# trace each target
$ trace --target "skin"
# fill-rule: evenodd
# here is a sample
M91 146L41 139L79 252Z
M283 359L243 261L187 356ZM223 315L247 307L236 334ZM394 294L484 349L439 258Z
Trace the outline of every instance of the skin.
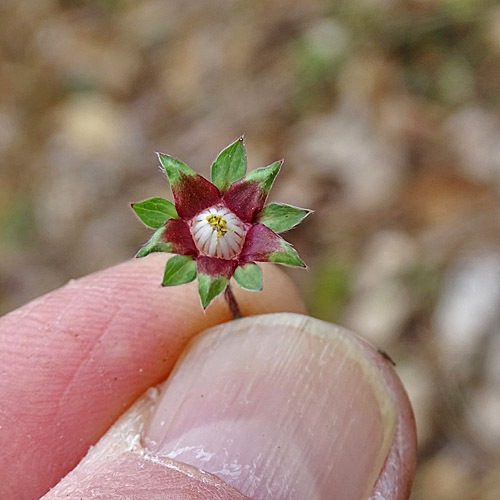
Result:
M116 493L118 484L123 498L146 499L159 498L169 492L168 498L208 498L233 499L248 498L232 485L216 476L202 472L194 464L177 462L161 456L145 459L145 443L130 439L144 431L159 402L145 395L130 407L146 390L167 378L189 342L203 330L231 319L224 301L218 298L204 313L200 306L195 283L163 289L159 286L166 255L153 255L143 259L134 260L75 281L0 318L0 461L0 499L38 499L67 475L45 498L106 498ZM356 362L377 372L377 380L392 408L386 427L392 429L382 455L359 481L368 481L370 491L362 497L401 499L407 498L415 468L415 431L413 417L406 394L389 363L368 344L348 334L349 352L355 352ZM264 290L260 293L246 292L233 287L244 316L278 312L306 313L300 296L287 277L275 266L264 266ZM104 435L99 445L76 467L88 450ZM199 349L206 349L195 341L187 350Z

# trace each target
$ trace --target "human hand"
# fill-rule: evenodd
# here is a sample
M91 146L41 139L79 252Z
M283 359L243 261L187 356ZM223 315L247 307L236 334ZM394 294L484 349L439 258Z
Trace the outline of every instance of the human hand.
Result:
M129 409L76 468L43 498L47 499L106 498L154 499L165 498L219 499L261 498L286 499L325 498L353 499L362 498L407 499L415 465L415 429L407 397L391 367L372 347L354 336L331 325L296 314L261 316L226 323L198 336L181 357L186 344L202 330L230 319L224 300L218 300L203 314L194 284L160 290L157 283L166 257L158 255L126 263L79 280L0 318L0 499L37 499L76 466L88 449L147 388L155 385L168 376L176 362L180 361L155 398L157 391L151 390ZM288 279L275 267L265 267L264 291L258 294L236 290L243 315L285 311L304 313L302 302Z

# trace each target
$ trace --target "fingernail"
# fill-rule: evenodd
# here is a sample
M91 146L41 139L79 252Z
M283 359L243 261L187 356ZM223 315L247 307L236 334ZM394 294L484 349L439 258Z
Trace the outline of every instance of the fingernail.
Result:
M389 451L396 427L396 406L377 367L349 333L330 324L304 316L291 314L272 314L232 321L208 330L193 343L168 380L143 435L143 444L153 455L174 459L210 472L253 499L322 499L341 498L345 500L366 498L372 490Z

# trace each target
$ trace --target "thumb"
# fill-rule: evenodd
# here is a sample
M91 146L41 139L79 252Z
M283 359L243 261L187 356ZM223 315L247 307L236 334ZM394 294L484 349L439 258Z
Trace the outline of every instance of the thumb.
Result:
M146 499L161 498L226 499L364 499L369 498L404 499L408 497L414 471L416 450L414 421L407 397L397 377L385 359L366 343L350 333L335 326L304 316L292 314L273 314L247 318L211 328L196 338L161 389L160 396L153 388L129 410L77 467L46 495L44 499L89 497L97 491L104 497L118 495L122 498Z

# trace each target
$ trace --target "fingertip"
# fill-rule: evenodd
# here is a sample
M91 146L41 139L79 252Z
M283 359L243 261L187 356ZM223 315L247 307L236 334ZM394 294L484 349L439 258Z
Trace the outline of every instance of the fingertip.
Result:
M87 450L141 393L167 376L186 345L195 335L206 328L232 319L229 310L222 297L203 312L195 282L177 287L161 287L163 269L168 255L157 254L139 259L135 259L71 282L0 319L0 343L4 348L0 353L0 396L2 400L0 447L0 497L7 498L23 485L27 498L38 497L77 463ZM277 311L301 310L302 306L298 293L288 279L275 271L270 271L271 285L261 294L241 293L242 312L247 315ZM287 288L275 297L275 281ZM23 433L18 433L19 421L24 423Z
M383 493L382 498L400 500L407 499L414 471L415 449L413 419L407 397L392 369L378 363L372 348L353 334L338 327L306 316L291 314L275 314L246 318L210 329L194 340L165 385L158 403L144 431L143 442L154 456L173 458L216 475L249 497L257 499L326 498L338 497L345 499L364 498Z
M41 498L41 500L61 500L71 498L95 498L97 491L99 498L132 498L136 500L156 500L160 498L188 498L192 500L246 500L245 496L215 476L204 472L188 465L151 456L140 444L138 437L142 427L150 414L155 401L156 389L150 389L113 425L96 445L89 452L78 465Z
M398 375L392 360L388 359L364 340L356 337L357 341L365 352L376 364L387 387L388 392L397 404L398 416L393 440L383 467L374 486L370 499L404 500L410 497L411 489L417 465L417 432L415 418L408 395Z
M43 499L56 500L98 489L104 494L120 494L143 500L155 499L159 493L196 499L283 499L324 498L405 500L409 495L415 464L414 422L406 393L389 363L362 339L336 326L297 314L262 315L218 326L205 332L192 343L161 391L150 389L112 428L82 462Z

